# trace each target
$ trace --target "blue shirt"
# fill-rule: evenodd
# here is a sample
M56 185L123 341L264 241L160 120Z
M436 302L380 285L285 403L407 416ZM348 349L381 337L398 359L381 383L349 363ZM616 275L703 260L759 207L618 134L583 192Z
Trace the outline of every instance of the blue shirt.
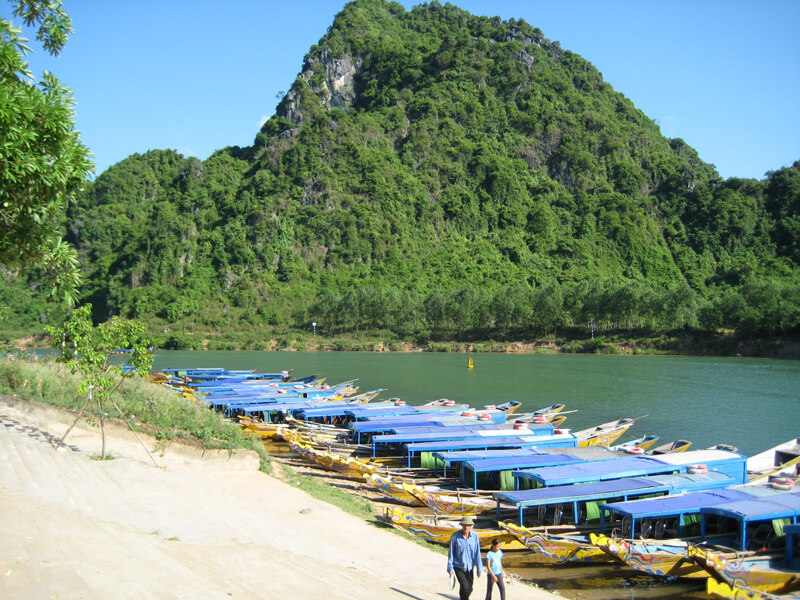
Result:
M498 575L502 574L502 560L503 554L502 550L498 550L497 552L489 551L486 556L487 560L489 561L489 565L493 574Z
M447 568L447 572L452 572L454 568L469 572L472 572L473 567L477 567L478 574L482 573L483 569L481 560L480 541L478 534L474 531L470 531L469 537L465 540L462 531L457 531L450 538Z

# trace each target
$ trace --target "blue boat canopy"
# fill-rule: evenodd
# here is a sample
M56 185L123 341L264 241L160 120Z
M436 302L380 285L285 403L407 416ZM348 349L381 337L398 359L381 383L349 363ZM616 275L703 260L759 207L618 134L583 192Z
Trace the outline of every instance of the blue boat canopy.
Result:
M632 456L602 461L585 462L579 464L549 467L518 472L515 477L532 479L545 487L614 479L669 473L681 470L654 457L644 456Z
M435 452L434 457L447 464L458 462L464 462L472 460L480 460L494 458L503 458L536 455L546 454L537 448L515 447L513 448L489 449L456 451L448 452ZM535 437L530 438L536 440L541 438Z
M734 479L736 484L744 483L746 479L746 458L738 453L719 450L703 450L694 452L679 453L674 455L644 456L633 456L608 460L519 472L514 476L529 478L544 486L563 485L619 478L686 472L692 464L707 464L708 470L721 471Z
M476 458L485 458L503 455L497 453L508 453L507 456L514 456L526 453L539 452L542 447L565 448L577 446L577 439L571 435L559 436L509 436L483 437L475 439L448 440L428 442L413 442L405 445L405 452L408 466L411 467L414 456L424 452L432 453L434 460L434 469L440 465L446 470L453 463Z
M690 491L723 488L734 483L734 479L718 471L699 474L658 475L651 477L640 477L621 479L616 479L582 484L495 493L494 496L497 501L497 518L500 519L501 503L514 506L518 511L520 525L524 523L524 510L532 507L565 504L574 505L573 514L578 514L577 505L582 502L597 502L610 499L627 499L658 494L672 494ZM605 513L598 510L602 525Z
M800 490L796 491L783 493L773 495L731 502L701 509L701 514L712 514L744 521L768 520L791 517L795 519L800 515Z
M298 418L306 419L342 416L348 415L355 407L351 404L333 404L329 406L317 406L306 409L298 413ZM398 414L402 412L412 412L413 407L405 406L396 406L391 402L373 403L373 410L380 410L376 407L391 409L398 412L392 414Z
M538 453L534 450L528 450L526 455L510 455L502 457L482 458L465 461L462 468L475 472L485 472L505 470L517 470L536 467L569 463L584 461L585 459L576 455L563 453L559 454L542 454Z
M701 491L658 498L604 504L599 508L634 518L653 517L679 514L689 512L700 512L700 508L741 500L750 499L754 497L741 488L727 488L721 489Z
M593 499L619 496L625 493L635 491L645 491L652 492L665 485L656 477L648 478L640 477L636 478L620 479L582 484L578 486L558 486L554 487L524 490L517 490L493 494L497 500L518 506L534 506L562 501L570 501L576 498L584 499L589 498Z
M517 435L522 436L541 435L543 440L551 439L557 442L564 436L548 436L546 427L520 429L516 430L509 428L500 428L495 424L478 425L476 421L476 425L464 428L454 426L434 428L427 432L413 432L403 431L402 433L375 435L372 440L374 456L379 446L392 445L403 445L416 442L427 442L449 440L457 440L491 438ZM552 424L549 428L552 432Z

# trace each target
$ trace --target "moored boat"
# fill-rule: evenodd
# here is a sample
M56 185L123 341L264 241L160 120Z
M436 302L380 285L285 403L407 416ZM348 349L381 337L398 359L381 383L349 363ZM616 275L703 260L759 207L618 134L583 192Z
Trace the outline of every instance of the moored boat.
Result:
M581 562L596 563L611 562L612 558L598 548L587 541L585 533L578 530L566 531L555 528L558 533L554 533L546 527L532 529L512 523L502 521L498 523L500 528L512 534L534 554L533 562L544 564L560 564L570 562Z
M612 450L630 450L636 448L640 449L643 453L651 448L660 438L658 435L648 435L632 439L625 442L618 443L608 448Z
M687 550L687 555L704 573L707 577L734 587L749 589L771 594L780 594L800 590L800 567L795 563L787 567L781 554L769 554L761 555L755 554L745 555L717 552L703 547L693 546Z
M600 507L602 501L675 493L686 490L720 488L731 483L734 479L721 473L668 475L611 480L574 485L496 493L498 519L510 509L518 512L520 529L508 529L524 537L519 538L534 552L544 552L546 556L535 558L540 562L563 562L568 560L574 562L599 562L598 553L590 548L593 544L588 534L598 531L602 524L603 513ZM572 531L562 531L565 527Z
M728 503L706 508L701 511L701 525L705 528L709 519L719 519L735 524L736 537L735 546L736 553L732 555L697 546L690 547L686 554L711 576L730 585L743 586L770 593L784 593L800 589L800 555L796 552L800 533L800 492L792 490L760 498Z
M677 440L670 443L664 444L652 449L649 453L652 455L659 455L672 453L685 452L691 447L692 443L690 440Z
M410 506L425 506L425 503L407 489L405 483L401 481L397 481L391 477L379 475L378 473L363 474L363 479L366 484L390 499Z
M453 491L444 489L432 490L425 487L413 484L406 484L405 489L437 515L476 515L495 508L495 502L490 496L482 495L467 495L457 490Z
M614 421L610 421L597 426L573 433L578 439L578 446L590 446L594 445L609 446L613 445L638 419L627 418L623 418Z
M718 581L712 577L706 579L706 593L712 597L721 600L789 600L789 598L797 598L798 596L794 595L790 596L782 595L780 596L761 591L745 586L735 585L731 585L723 581Z
M384 511L384 518L393 525L414 534L430 542L444 545L448 545L453 532L461 531L460 521L456 519L441 518L435 515L426 515L408 512L397 507L386 507ZM473 530L479 537L482 549L489 549L493 540L498 539L503 550L517 550L526 548L514 535L501 529L489 522L477 521Z
M751 482L756 483L767 480L771 477L795 477L800 475L800 438L794 438L749 458L747 463L748 477Z

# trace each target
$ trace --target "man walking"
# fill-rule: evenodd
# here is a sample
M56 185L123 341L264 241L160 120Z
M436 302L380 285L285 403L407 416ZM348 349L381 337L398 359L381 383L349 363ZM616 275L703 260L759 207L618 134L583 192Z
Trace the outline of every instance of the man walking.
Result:
M459 600L469 600L473 587L473 568L477 569L479 579L483 569L481 559L479 535L471 530L475 519L471 516L466 516L461 519L461 531L453 534L450 539L448 556L447 571L452 577L454 573L459 585Z

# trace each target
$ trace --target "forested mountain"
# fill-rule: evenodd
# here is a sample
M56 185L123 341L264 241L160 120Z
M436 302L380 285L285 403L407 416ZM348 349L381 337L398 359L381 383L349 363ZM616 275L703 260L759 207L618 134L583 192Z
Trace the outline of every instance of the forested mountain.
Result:
M483 339L535 334L594 322L606 327L737 329L741 333L778 333L796 329L800 320L800 163L771 173L763 180L723 179L682 140L663 138L657 125L603 79L597 68L523 21L474 16L450 4L429 3L410 10L386 0L356 0L345 6L323 38L307 53L299 76L249 148L224 148L203 162L165 150L131 156L98 176L67 216L67 237L80 251L89 286L84 301L92 301L99 321L117 313L181 330L307 327L313 319L322 333L373 329L419 339L464 335Z

